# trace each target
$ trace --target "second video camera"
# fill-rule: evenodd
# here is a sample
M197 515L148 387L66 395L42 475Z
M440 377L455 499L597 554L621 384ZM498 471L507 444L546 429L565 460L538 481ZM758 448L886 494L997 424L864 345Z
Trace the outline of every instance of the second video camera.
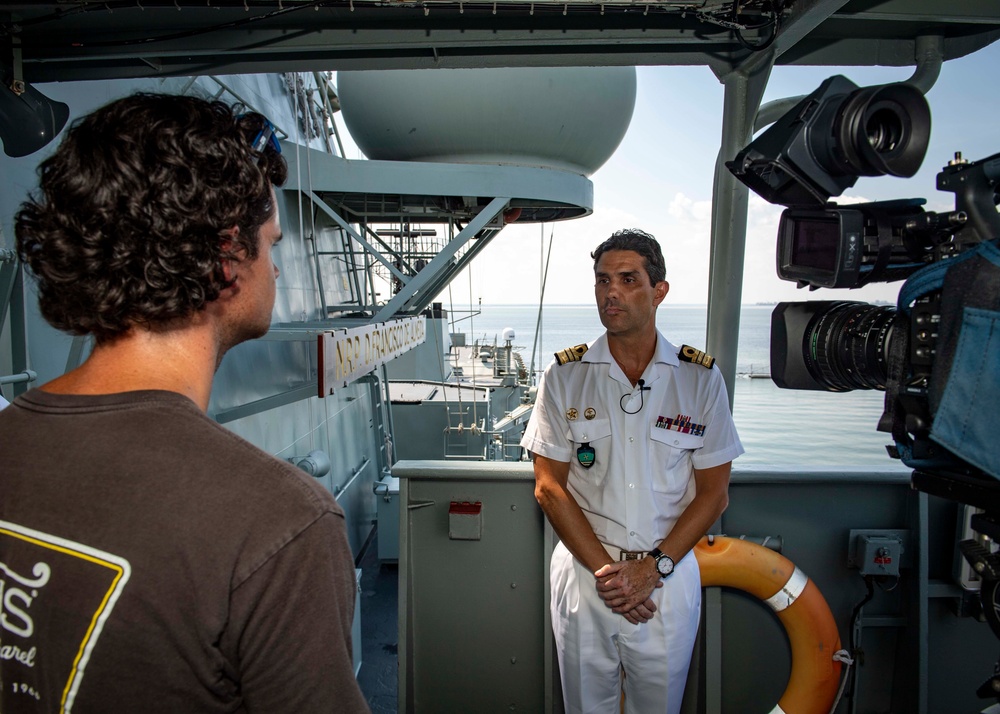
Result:
M843 206L830 205L819 209L789 208L782 213L777 244L777 273L782 279L794 281L803 287L854 288L875 282L889 282L907 278L923 267L956 257L1000 233L1000 217L995 210L996 184L1000 177L1000 154L977 162L953 161L937 175L937 188L955 193L955 210L947 213L924 212L922 198ZM902 339L911 381L931 375L941 319L940 294L925 296L907 309L905 320L897 320L895 307L840 300L779 303L772 316L771 376L781 388L838 391L887 388L889 358L895 342Z

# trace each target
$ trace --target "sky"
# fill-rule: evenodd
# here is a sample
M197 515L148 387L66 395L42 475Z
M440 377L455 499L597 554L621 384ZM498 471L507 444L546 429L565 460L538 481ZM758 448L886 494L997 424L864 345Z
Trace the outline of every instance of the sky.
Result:
M724 88L707 67L638 67L636 104L628 131L615 153L591 178L594 186L594 211L589 217L541 225L509 226L478 256L467 273L459 275L439 299L457 309L483 304L538 304L541 287L542 264L551 234L553 242L544 298L545 304L588 304L593 302L593 271L589 252L618 228L638 227L656 236L664 251L670 292L666 301L678 304L707 303L712 186L714 165L721 135ZM939 79L926 96L933 114L930 145L920 170L913 178L863 177L842 195L841 202L921 197L927 199L926 210L953 210L953 195L936 191L935 176L957 150L972 161L1000 152L1000 96L990 84L1000 65L1000 41L972 55L944 63ZM873 285L859 290L822 290L810 293L776 277L774 264L776 231L782 207L771 205L750 192L743 304L810 299L895 300L901 283ZM829 75L842 74L861 87L909 79L914 68L802 67L774 67L763 102L812 93ZM357 149L348 149L348 158L362 158Z

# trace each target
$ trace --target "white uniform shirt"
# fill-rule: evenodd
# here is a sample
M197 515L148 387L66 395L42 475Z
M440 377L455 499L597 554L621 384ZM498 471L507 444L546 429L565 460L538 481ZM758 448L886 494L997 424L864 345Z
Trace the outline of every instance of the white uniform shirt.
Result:
M570 462L568 486L600 541L627 550L651 550L666 536L695 495L693 468L704 469L728 463L744 452L731 417L725 384L718 369L678 360L678 349L657 332L656 352L642 376L643 388L632 386L610 353L606 334L595 340L579 362L549 364L540 383L533 412L520 446L555 461ZM596 452L591 468L582 467L577 451L586 444Z

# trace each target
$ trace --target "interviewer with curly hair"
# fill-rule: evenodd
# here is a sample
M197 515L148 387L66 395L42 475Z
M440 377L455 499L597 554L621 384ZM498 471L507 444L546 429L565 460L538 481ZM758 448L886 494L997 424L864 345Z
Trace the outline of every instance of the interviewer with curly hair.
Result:
M27 202L16 217L19 254L38 279L40 304L45 318L56 327L78 335L93 334L99 343L137 326L148 326L188 317L216 299L231 282L225 273L226 260L258 257L257 232L275 211L271 185L282 185L288 176L285 161L274 149L255 155L249 143L264 126L264 116L249 113L238 119L227 105L186 97L139 94L116 102L85 118L69 130L58 152L40 165L40 199Z
M319 483L219 426L205 415L215 371L228 348L268 331L279 273L270 255L281 236L275 191L288 174L273 127L260 113L239 114L225 104L188 97L140 94L114 102L75 122L52 157L41 163L39 192L20 207L15 230L19 255L36 279L40 311L53 326L72 334L94 336L94 347L83 365L17 398L0 416L0 446L6 459L0 477L0 552L6 588L2 643L13 656L0 659L0 693L0 711L243 712L367 712L353 673L350 636L356 578L341 508Z

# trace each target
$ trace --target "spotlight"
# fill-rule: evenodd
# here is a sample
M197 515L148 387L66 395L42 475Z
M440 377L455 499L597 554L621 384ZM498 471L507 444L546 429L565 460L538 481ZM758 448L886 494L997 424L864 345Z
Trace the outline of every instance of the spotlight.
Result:
M316 478L321 478L330 472L331 468L331 463L328 455L322 450L315 450L308 453L306 456L290 458L287 460L308 474Z
M0 71L0 139L2 139L5 154L11 157L20 157L28 155L47 145L64 127L69 117L69 107L64 103L52 100L30 85L12 82L6 72Z

